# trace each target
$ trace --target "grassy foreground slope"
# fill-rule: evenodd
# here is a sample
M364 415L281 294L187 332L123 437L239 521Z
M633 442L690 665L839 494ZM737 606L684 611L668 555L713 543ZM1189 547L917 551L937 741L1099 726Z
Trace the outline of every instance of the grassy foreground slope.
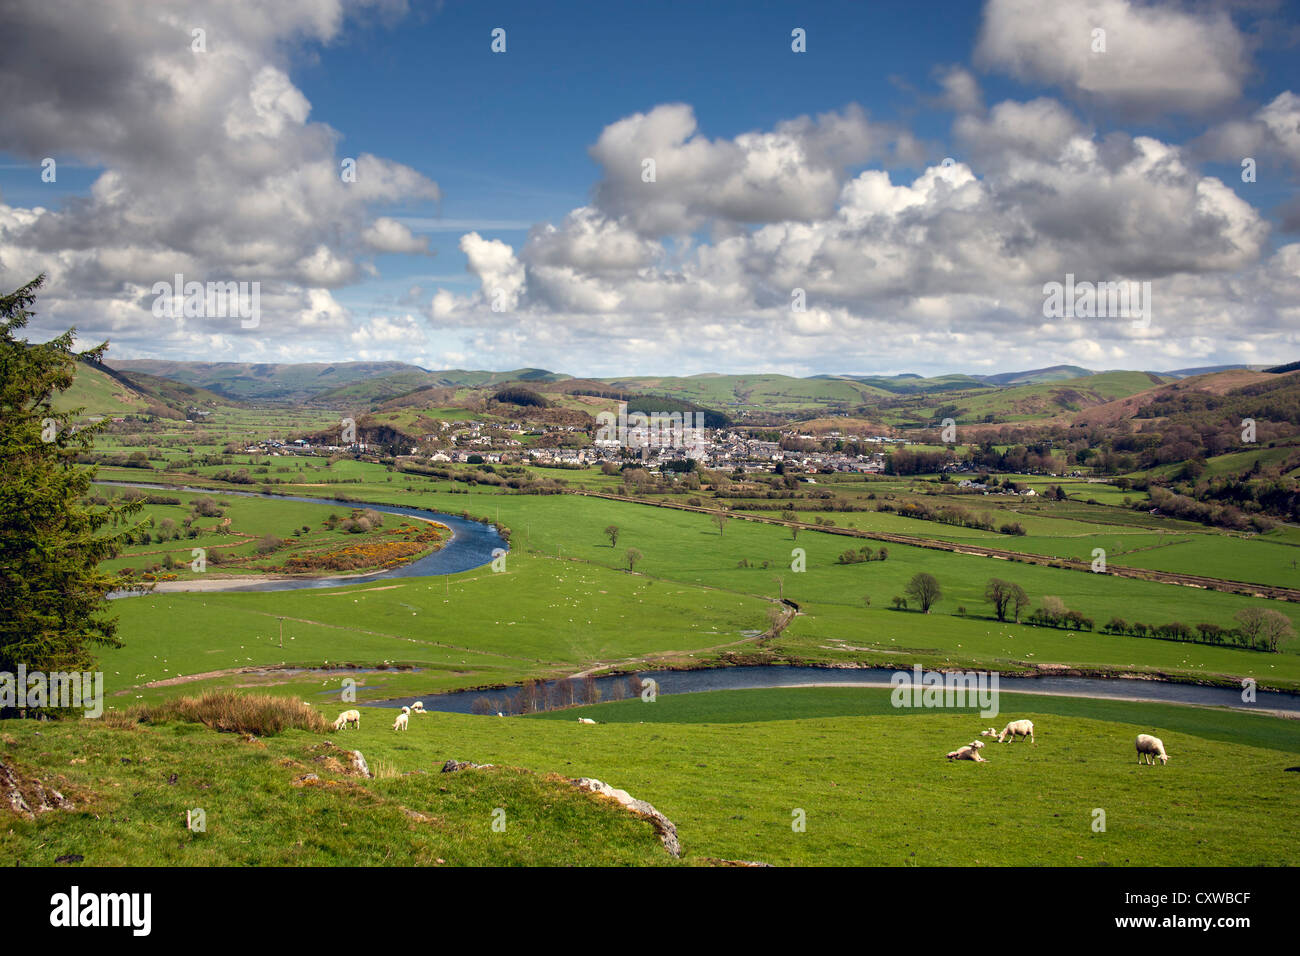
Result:
M887 691L859 688L802 688L665 696L652 703L631 700L521 719L436 714L414 715L407 733L391 730L392 709L362 708L362 728L325 736L295 730L257 741L188 724L118 728L103 722L7 723L0 731L0 762L65 792L77 809L42 813L34 822L11 817L0 830L0 863L46 866L62 855L77 854L89 865L145 863L179 865L663 864L672 862L645 821L574 791L563 779L594 776L651 803L676 824L686 864L727 858L785 865L1295 865L1300 859L1296 764L1300 764L1300 723L1266 716L1166 705L1003 693L999 717L984 720L974 711L893 709ZM986 727L1014 717L1034 719L1038 743L987 744L987 763L949 762L942 756ZM1137 766L1132 739L1138 731L1161 735L1172 758L1167 766ZM370 780L345 771L342 748L360 748L377 777ZM438 773L448 758L496 764L494 769ZM185 811L203 808L208 832L186 832ZM504 811L505 832L491 829L497 810ZM597 726L578 725L577 714L594 716Z
M75 809L47 811L31 821L0 807L0 866L49 866L59 862L96 866L297 866L570 865L665 865L673 862L648 822L561 781L508 768L450 774L432 772L370 780L351 772L346 755L325 737L296 729L265 740L218 733L196 724L170 724L123 729L92 721L41 723L11 721L0 727L0 762L29 782L33 776L71 800ZM187 810L204 811L206 831L192 832L186 828ZM496 819L505 819L505 830L492 830Z

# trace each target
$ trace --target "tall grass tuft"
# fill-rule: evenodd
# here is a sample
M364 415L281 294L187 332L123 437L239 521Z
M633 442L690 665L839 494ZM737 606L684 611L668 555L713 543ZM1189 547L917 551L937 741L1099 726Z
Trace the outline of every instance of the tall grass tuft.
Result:
M244 694L231 690L214 690L197 697L180 697L142 710L138 719L148 723L162 723L170 721L198 722L219 731L252 734L258 736L273 736L289 729L301 729L316 733L326 733L328 724L318 711L300 700L264 694Z

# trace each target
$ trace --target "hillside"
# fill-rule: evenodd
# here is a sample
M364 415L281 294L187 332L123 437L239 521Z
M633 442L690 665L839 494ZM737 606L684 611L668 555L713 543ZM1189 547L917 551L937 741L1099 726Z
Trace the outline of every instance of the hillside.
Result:
M418 367L396 362L307 363L298 364L280 363L209 363L150 360L115 360L109 363L113 368L127 372L140 372L207 389L227 398L242 401L304 402L312 400L318 394L350 383L396 373L428 373Z
M78 361L72 387L54 396L53 406L56 411L65 412L84 407L85 417L103 416L110 417L144 413L151 403L150 398L128 383L115 377L103 369Z
M209 408L228 403L226 399L208 390L141 372L123 372L108 366L78 361L72 387L56 396L53 405L58 412L84 408L83 417L120 417L165 411L166 417L185 418L192 409Z
M1114 425L1121 421L1133 418L1140 410L1153 403L1181 393L1202 392L1220 396L1242 387L1275 380L1276 376L1263 372L1239 369L1192 376L1138 391L1092 407L1072 416L1061 416L1058 423L1097 426Z
M967 400L951 399L958 407L957 421L1020 421L1051 417L1064 412L1080 412L1163 384L1164 380L1153 373L1116 371L1091 374L1061 381L1020 385L982 393Z
M786 412L824 409L844 409L889 393L873 385L847 379L822 377L800 378L774 374L744 375L703 374L687 377L638 377L608 378L601 381L624 391L675 398L734 414L746 411Z
M1091 370L1076 366L1059 365L1050 367L1022 372L1005 373L988 376L975 376L988 384L1002 386L1030 385L1082 378L1099 374Z

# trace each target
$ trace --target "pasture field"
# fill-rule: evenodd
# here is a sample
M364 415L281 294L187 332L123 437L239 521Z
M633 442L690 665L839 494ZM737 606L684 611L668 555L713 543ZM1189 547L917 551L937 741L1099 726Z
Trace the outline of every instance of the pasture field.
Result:
M364 689L367 699L455 688L470 688L602 667L636 668L651 663L683 665L734 659L891 665L902 656L928 664L995 666L1013 672L1056 665L1226 682L1253 676L1263 687L1300 688L1300 654L1293 642L1274 655L1242 649L997 623L982 598L985 582L995 576L1020 583L1036 604L1050 594L1102 624L1115 615L1149 624L1174 622L1232 624L1235 612L1266 603L1297 619L1295 606L1229 594L890 544L888 560L842 565L836 559L845 549L866 543L820 532L802 531L794 541L785 527L732 519L720 531L707 515L569 495L456 494L386 481L344 486L348 494L447 511L482 514L510 528L512 548L502 575L485 568L464 574L296 593L169 594L120 602L124 647L102 658L126 701L177 690L139 686L183 674L222 672L238 667L345 663L362 667L399 663L422 670L383 673ZM892 600L918 570L935 574L945 595L929 615L892 610ZM779 636L764 640L769 611L780 596L797 602L801 612ZM284 679L223 674L212 677L218 683L256 683ZM794 548L804 550L807 571L790 569ZM306 692L307 679L274 685L288 692ZM278 617L286 618L286 652L278 647ZM642 553L633 573L626 571L629 548ZM619 526L618 546L612 548L604 528Z
M839 527L886 532L950 542L964 541L1029 554L1091 560L1094 548L1103 547L1111 564L1277 586L1300 587L1300 533L1286 527L1261 535L1240 535L1130 509L1075 500L1051 501L1005 496L961 495L919 496L908 492L921 487L909 480L838 481L825 486L857 505L873 508L881 497L895 507L914 499L936 507L955 505L990 518L995 527L1018 522L1027 533L1020 537L875 511L826 512L824 516ZM396 472L372 463L345 459L328 464L328 458L264 458L259 465L204 466L187 473L148 474L132 468L100 468L103 480L186 482L286 494L333 497L423 506L426 496L453 491L494 495L492 509L500 509L503 498L495 488ZM619 493L619 479L601 474L598 469L534 469L533 473L565 482L574 489ZM793 509L800 521L813 521L820 512L806 510L819 502L797 499L780 503ZM780 511L754 511L747 499L719 495L737 512L779 517ZM715 498L684 490L676 494L652 496L650 500L684 501L693 497L715 507ZM217 474L247 469L249 484L230 485L216 481ZM463 498L451 510L458 512L468 507Z
M24 781L34 775L72 800L76 809L12 821L0 837L4 865L40 866L74 853L85 865L672 865L647 822L573 789L565 780L593 776L652 804L676 825L686 865L740 859L783 865L984 866L991 865L1127 866L1296 865L1300 808L1288 770L1300 762L1300 723L1266 716L1182 706L1003 693L998 718L981 718L977 711L895 709L886 689L798 688L665 696L648 704L638 699L516 718L413 714L408 732L392 731L393 710L362 707L362 727L324 735L297 729L255 739L186 723L140 724L125 720L8 723L0 733L0 756ZM1037 743L986 743L984 764L945 761L944 753L1013 718L1034 720ZM1171 758L1167 766L1138 766L1132 741L1139 731L1160 735ZM341 749L361 749L375 777L357 777ZM448 758L495 765L492 769L438 773ZM206 816L204 833L185 831L186 812L198 807ZM595 718L596 727L577 724L578 715Z
M363 778L345 772L347 757L324 737L298 729L258 740L182 722L125 729L97 721L42 723L13 721L0 728L0 758L24 778L31 776L60 789L76 809L39 815L33 822L13 814L0 834L0 863L7 867L79 864L86 866L453 866L670 865L674 863L647 822L554 778L507 769L491 772ZM187 811L204 810L205 831L186 830ZM509 808L505 831L492 831L495 809Z
M519 718L415 715L406 734L391 731L392 710L362 709L362 728L335 736L397 772L434 768L447 758L596 777L651 803L676 823L688 860L702 856L790 865L1293 865L1300 861L1300 846L1290 837L1300 825L1300 805L1289 768L1300 762L1300 722L1189 707L1003 693L1001 715L983 721L976 712L893 709L886 690L858 688L801 688L661 696L653 703L631 700ZM945 761L943 754L975 738L982 727L1026 716L1035 722L1037 743L987 744L984 764ZM1161 736L1171 757L1167 766L1138 767L1132 740L1141 731ZM1105 810L1105 833L1092 831L1095 809ZM806 832L791 829L796 810L806 813ZM593 717L598 726L579 726L576 716Z
M752 595L634 575L577 561L510 554L504 574L485 569L441 577L403 578L347 587L275 592L171 593L124 599L116 603L123 647L101 653L109 705L116 708L217 686L261 686L310 699L338 698L342 677L355 676L366 699L517 682L529 676L559 676L596 662L671 656L688 660L692 652L746 642L745 632L763 629L770 601ZM363 674L317 669L346 665L383 669ZM240 671L265 667L301 669L290 673L253 674ZM177 679L196 674L210 675L198 682Z
M1104 549L1108 565L1199 575L1246 583L1300 588L1300 551L1290 530L1281 528L1255 536L1218 531L1188 522L1168 521L1154 530L1149 515L1134 512L1134 521L1124 523L1127 513L1108 509L1094 516L1070 517L1070 510L1049 505L988 505L989 499L953 497L919 499L937 508L953 504L991 519L996 527L1006 523L1020 524L1027 534L1015 535L936 522L889 512L839 512L823 514L841 528L905 535L919 539L971 544L1020 553L1091 562L1095 548ZM735 500L736 511L771 518L780 513L747 509L743 500ZM795 509L797 521L813 523L820 513Z

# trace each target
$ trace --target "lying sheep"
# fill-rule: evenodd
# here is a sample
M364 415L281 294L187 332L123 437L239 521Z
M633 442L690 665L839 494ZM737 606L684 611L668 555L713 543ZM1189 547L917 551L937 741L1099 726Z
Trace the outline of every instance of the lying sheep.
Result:
M995 727L990 727L980 732L980 737L995 737L999 734Z
M593 725L597 723L595 720L588 718L582 717L576 718L580 724L589 724Z
M360 712L354 709L342 712L333 723L333 730L338 731L344 729L346 726L351 725L358 729L360 724Z
M424 702L416 700L411 707L411 713L423 714L426 713L423 703Z
M1136 739L1136 747L1139 765L1144 762L1143 757L1147 758L1148 763L1153 766L1157 756L1163 766L1167 763L1168 757L1161 739L1147 734L1139 734Z
M1006 738L1028 737L1034 744L1034 727L1032 721L1023 719L1009 722L997 738L999 743L1006 742Z
M947 759L952 760L971 760L977 762L988 762L979 754L979 750L983 749L984 745L981 741L976 740L946 755Z
M393 727L394 731L403 731L407 730L410 711L409 707L403 706L402 711L395 720Z

